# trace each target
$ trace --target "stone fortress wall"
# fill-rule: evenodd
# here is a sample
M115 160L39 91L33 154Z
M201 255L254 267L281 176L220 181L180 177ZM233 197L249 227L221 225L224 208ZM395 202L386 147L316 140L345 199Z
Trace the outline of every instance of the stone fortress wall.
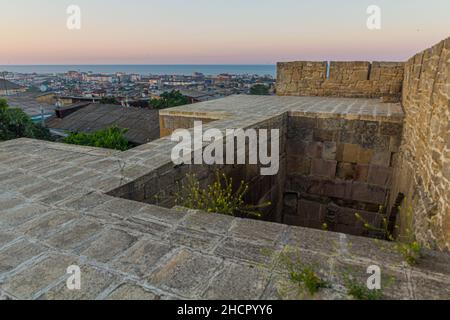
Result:
M392 184L393 160L397 155L402 133L402 119L388 119L391 121L373 120L352 120L338 117L316 118L297 116L293 113L289 118L287 142L287 169L284 199L283 222L287 224L320 229L326 223L327 230L362 236L377 236L365 228L363 223L355 218L355 214L359 214L374 227L382 228L384 215L380 210L380 206L386 207Z
M404 63L394 62L323 62L297 61L299 62L290 62L278 63L278 72L276 90L278 95L305 96L324 96L368 98L382 98L389 101L395 102L400 100L404 73Z
M409 230L413 230L416 237L422 243L443 250L450 250L450 37L431 48L417 54L405 63L379 62L310 62L306 61L278 63L277 94L281 96L327 96L381 98L383 102L401 100L405 115L401 146L398 154L394 153L389 166L394 172L390 183L391 192L388 203L388 212L396 212L400 200L400 213L397 221L400 225L401 233L405 234ZM361 169L359 162L352 161L353 165L343 164L340 171L355 171L357 180ZM288 158L288 176L294 164ZM381 175L371 175L378 179ZM345 147L358 148L351 145ZM352 168L356 163L356 171ZM299 165L293 167L297 170Z
M450 250L450 37L429 49L417 54L406 63L402 102L405 115L403 138L394 180L394 192L404 194L412 210L409 214L406 205L401 212L402 224L404 228L412 227L417 238L422 242L443 250Z

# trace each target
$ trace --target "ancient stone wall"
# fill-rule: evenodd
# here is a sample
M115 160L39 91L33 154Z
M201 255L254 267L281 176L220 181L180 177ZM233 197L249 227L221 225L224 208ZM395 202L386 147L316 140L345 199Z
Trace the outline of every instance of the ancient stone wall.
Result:
M180 129L188 129L194 127L194 121L200 121L205 124L213 121L218 119L208 117L198 116L197 117L180 115L174 116L168 116L162 115L159 117L160 125L160 137L165 137L171 135L175 130Z
M450 250L450 80L450 37L431 48L415 55L406 63L403 90L403 106L405 114L405 124L400 156L396 168L394 183L394 193L404 193L407 202L403 207L400 214L400 218L403 234L407 228L412 227L416 236L420 242L444 250Z
M278 174L271 176L261 176L261 165L252 165L248 164L242 165L204 165L188 164L176 166L171 162L149 175L136 180L112 192L111 195L127 199L171 208L176 205L176 195L182 185L186 183L188 174L194 174L202 187L206 187L215 182L217 172L224 173L233 180L235 189L239 187L240 182L245 180L249 185L249 190L244 201L249 204L258 205L270 202L270 205L266 206L259 211L263 213L265 220L281 222L281 212L283 205L284 182L286 171L286 145L287 115L283 114L252 125L253 129L267 129L270 133L270 129L280 129L280 146L279 155L280 165ZM175 123L185 129L191 123L193 124L194 118L174 116L164 116L164 123ZM248 158L250 141L246 140L246 157ZM271 137L269 136L266 144L270 145ZM235 140L235 155L238 146ZM223 142L225 147L226 138Z
M300 96L324 96L347 97L376 98L382 98L387 101L399 101L401 96L404 68L404 64L395 62L329 62L316 62L300 61L298 62L278 63L277 90L277 95Z
M392 159L396 157L401 140L402 124L401 119L396 122L353 120L336 117L322 118L310 118L302 116L290 116L288 122L287 151L287 166L286 187L284 199L284 222L293 225L315 228L321 228L326 223L328 230L357 235L373 236L355 216L357 212L373 226L381 227L385 214L380 210L380 206L385 206L389 198L392 180L393 164Z

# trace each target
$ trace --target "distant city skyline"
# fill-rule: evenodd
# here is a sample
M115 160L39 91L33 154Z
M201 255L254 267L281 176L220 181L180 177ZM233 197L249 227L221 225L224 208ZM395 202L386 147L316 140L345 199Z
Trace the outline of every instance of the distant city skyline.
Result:
M17 0L13 1L1 0L2 18L0 22L0 36L1 42L0 65L62 65L125 64L129 65L148 64L182 65L239 64L272 65L279 61L304 60L381 60L404 61L417 52L449 36L450 24L450 0L394 0L307 0L153 0L149 1L131 0L126 1L114 0ZM381 9L382 30L369 30L366 26L367 15L366 10L369 5L378 5ZM81 10L81 30L69 30L66 26L68 15L65 11L69 5L78 5Z

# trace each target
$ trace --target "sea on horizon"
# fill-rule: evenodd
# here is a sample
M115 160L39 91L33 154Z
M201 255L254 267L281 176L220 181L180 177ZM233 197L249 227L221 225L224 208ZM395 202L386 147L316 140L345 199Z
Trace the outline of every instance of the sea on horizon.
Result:
M224 73L233 74L253 74L261 76L267 75L276 76L276 65L0 65L0 72L5 71L18 73L59 74L69 71L89 72L98 73L111 73L122 72L130 74L134 74L147 75L151 74L156 75L191 75L195 72L199 72L207 75L212 76Z

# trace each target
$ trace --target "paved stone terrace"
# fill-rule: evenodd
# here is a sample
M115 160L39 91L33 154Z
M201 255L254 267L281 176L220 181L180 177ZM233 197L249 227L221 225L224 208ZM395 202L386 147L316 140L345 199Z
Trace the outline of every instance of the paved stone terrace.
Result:
M108 196L106 193L154 171L170 162L169 154L173 144L167 137L122 153L108 150L59 144L27 139L21 139L0 143L0 297L16 299L262 299L296 298L297 295L280 296L277 291L286 287L284 266L274 263L275 252L288 245L299 251L304 262L314 263L319 273L333 283L332 288L324 291L318 298L327 299L347 299L343 285L343 275L350 267L364 284L365 270L369 265L376 264L381 266L385 276L393 276L396 280L385 289L386 297L400 299L450 299L450 259L448 255L429 251L418 267L407 268L389 243L378 244L374 240L276 224L202 213L179 208L168 209ZM371 100L270 97L232 97L227 99L190 106L196 113L211 109L227 117L220 124L249 122L281 112L311 112L310 103L324 104L318 115L339 111L344 113L355 108L348 116L373 116L401 117L401 110L395 105L383 105ZM65 286L67 266L78 264L82 269L82 290L70 292ZM343 107L332 107L333 103Z
M383 103L378 99L344 98L320 97L301 97L279 96L247 96L237 95L226 98L190 105L167 109L160 111L160 116L169 115L173 116L175 115L191 117L202 117L218 119L226 119L235 125L245 127L247 123L256 123L260 118L265 119L287 112L291 115L297 115L315 117L326 117L380 121L401 122L404 115L400 103Z

